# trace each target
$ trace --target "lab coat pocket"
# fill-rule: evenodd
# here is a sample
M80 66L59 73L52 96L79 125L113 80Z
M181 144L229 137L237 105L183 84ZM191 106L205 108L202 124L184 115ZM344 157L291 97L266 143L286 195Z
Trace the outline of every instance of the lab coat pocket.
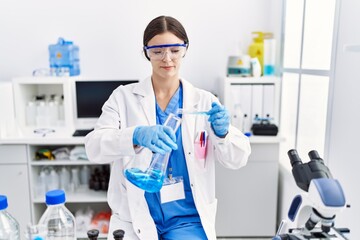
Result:
M200 131L197 135L196 140L195 138L194 146L195 156L197 160L200 160L205 161L207 152L208 139L207 132L205 131Z

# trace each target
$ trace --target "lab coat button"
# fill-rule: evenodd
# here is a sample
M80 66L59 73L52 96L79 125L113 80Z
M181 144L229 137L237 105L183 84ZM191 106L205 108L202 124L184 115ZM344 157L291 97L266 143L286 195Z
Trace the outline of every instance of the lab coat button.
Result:
M193 184L190 184L191 187L193 187Z
M141 231L140 230L139 228L137 231L139 235Z

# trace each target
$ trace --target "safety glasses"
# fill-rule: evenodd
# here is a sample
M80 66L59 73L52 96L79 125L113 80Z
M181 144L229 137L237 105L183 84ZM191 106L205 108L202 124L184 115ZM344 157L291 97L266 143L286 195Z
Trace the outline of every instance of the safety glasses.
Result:
M171 60L176 60L183 57L185 55L186 51L187 44L165 44L163 45L144 46L144 51L146 51L147 56L152 60L163 60L165 57L166 52Z

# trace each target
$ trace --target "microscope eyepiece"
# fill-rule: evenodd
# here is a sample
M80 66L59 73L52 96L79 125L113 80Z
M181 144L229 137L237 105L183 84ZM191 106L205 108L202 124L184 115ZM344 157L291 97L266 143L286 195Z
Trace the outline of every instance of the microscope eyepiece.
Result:
M309 152L308 155L311 161L312 160L319 160L323 161L323 159L321 158L316 150L313 150Z
M294 167L296 165L302 164L302 162L296 150L294 149L292 149L288 151L288 156L289 156L292 167Z

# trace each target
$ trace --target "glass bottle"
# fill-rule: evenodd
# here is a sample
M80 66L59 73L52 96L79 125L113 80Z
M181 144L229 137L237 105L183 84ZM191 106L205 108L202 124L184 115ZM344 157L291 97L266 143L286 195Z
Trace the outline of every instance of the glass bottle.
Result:
M0 239L13 240L20 240L20 234L19 225L18 223L15 219L7 210L8 205L7 198L5 195L0 195Z
M65 192L62 190L53 190L46 193L46 200L47 208L46 210L40 219L39 225L43 225L47 226L47 234L48 238L53 240L57 239L66 240L76 240L75 234L76 230L75 219L71 212L65 207Z
M146 171L143 171L138 168L125 169L125 175L128 180L133 184L138 187L148 192L158 192L162 188L163 182L165 178L168 161L171 152L165 153L167 154L154 153L149 167ZM181 118L173 114L170 114L163 125L172 128L174 132L176 132L181 123Z
M26 125L29 126L35 126L36 124L36 114L37 108L35 102L36 101L31 100L27 103L26 110Z
M48 127L47 110L46 106L45 95L38 95L40 96L36 96L37 109L36 112L36 126L39 127Z

